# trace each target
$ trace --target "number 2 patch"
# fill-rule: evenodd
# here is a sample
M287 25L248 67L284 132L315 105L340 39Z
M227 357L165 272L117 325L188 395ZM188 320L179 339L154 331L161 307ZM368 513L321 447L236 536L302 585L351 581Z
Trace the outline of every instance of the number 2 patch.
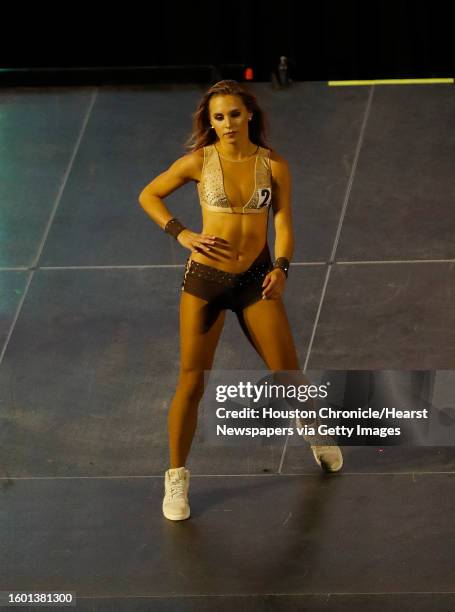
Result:
M258 203L257 208L261 208L267 206L269 203L271 199L271 189L269 188L260 188L262 189L258 189Z

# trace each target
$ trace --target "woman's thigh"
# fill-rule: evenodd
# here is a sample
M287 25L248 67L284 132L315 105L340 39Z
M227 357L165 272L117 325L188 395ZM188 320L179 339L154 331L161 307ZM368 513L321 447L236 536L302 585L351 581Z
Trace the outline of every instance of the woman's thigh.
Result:
M269 369L274 371L287 370L300 370L299 361L291 329L282 298L276 299L260 300L238 312L237 316L240 324L246 336L262 358Z
M181 372L201 372L211 369L218 341L223 327L225 316L225 311L210 305L207 301L181 290L180 309L180 366Z

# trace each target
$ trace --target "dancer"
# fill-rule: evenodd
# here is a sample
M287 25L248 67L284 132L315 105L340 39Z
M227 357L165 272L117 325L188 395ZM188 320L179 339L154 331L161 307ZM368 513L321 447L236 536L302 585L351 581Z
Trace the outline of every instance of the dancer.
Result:
M193 116L193 131L186 144L188 152L144 188L139 197L139 202L146 212L157 224L191 252L186 262L180 296L180 370L177 388L169 409L168 419L170 467L165 473L164 516L173 521L190 517L188 498L190 473L185 465L196 427L198 407L204 392L204 371L211 369L217 344L224 324L226 308L234 311L246 337L272 372L285 372L288 382L293 378L288 371L295 371L299 384L309 383L301 370L282 296L285 287L293 251L291 203L291 179L287 161L267 145L265 137L265 116L254 95L244 85L232 80L224 80L213 85L203 96ZM169 212L163 202L164 198L189 181L196 181L202 211L203 227L201 233L191 231ZM339 471L343 462L341 451L337 445L311 445L313 454L319 465L328 471ZM273 210L275 230L275 262L272 261L267 241L269 208Z

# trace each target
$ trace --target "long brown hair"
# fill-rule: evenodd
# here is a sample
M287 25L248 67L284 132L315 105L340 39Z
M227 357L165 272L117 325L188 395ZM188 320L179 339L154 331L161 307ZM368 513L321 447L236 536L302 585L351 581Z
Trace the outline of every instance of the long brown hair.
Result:
M266 130L268 126L268 120L264 112L260 107L254 94L250 91L242 84L234 80L222 80L211 86L203 96L198 105L193 117L193 126L191 135L185 143L184 148L192 152L204 146L211 144L216 141L217 137L214 129L211 129L209 115L209 100L215 94L239 96L242 100L248 111L253 113L251 121L248 122L249 126L249 139L255 144L267 148L271 148L268 144L266 138Z

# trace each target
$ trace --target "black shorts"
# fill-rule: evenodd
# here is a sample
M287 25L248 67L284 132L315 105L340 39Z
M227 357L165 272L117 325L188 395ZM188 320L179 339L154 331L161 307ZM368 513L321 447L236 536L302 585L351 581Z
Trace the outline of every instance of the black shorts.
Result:
M221 309L229 309L236 312L262 299L262 284L266 274L274 267L267 242L263 249L248 269L240 273L231 273L194 261L190 261L190 255L186 263L184 276L181 286L181 290L206 300L212 306Z

